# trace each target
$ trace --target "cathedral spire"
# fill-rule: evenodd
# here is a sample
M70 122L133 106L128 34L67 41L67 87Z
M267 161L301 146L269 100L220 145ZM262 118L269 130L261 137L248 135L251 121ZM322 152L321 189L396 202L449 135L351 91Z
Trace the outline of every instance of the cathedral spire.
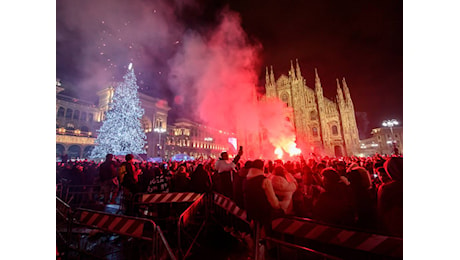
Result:
M270 66L271 68L270 80L272 84L273 83L274 84L275 83L275 79L273 70L273 66Z
M343 89L344 89L345 99L348 101L346 102L351 101L351 96L349 90L349 89L346 82L345 77L343 77L342 81Z
M301 72L300 67L298 61L298 59L296 59L296 74L299 79L301 78Z
M315 88L321 88L321 83L320 79L318 75L317 68L315 68Z
M290 75L293 77L291 78L296 78L295 72L293 64L293 62L294 61L290 60L291 66L290 71Z
M339 104L339 105L344 104L344 99L342 90L340 86L340 83L338 78L336 78L337 84L337 100Z
M266 85L269 84L269 75L268 66L266 66L266 74L265 78L266 82L265 83Z

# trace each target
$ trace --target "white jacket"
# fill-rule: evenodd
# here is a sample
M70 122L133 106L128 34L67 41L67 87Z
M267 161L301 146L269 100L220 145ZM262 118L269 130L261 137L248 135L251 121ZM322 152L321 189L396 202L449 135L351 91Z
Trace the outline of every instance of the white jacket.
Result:
M297 186L297 183L294 177L289 173L285 173L288 174L287 179L281 176L271 174L270 177L272 183L273 189L279 201L281 207L286 214L293 214L293 205L292 198L293 194L296 190Z

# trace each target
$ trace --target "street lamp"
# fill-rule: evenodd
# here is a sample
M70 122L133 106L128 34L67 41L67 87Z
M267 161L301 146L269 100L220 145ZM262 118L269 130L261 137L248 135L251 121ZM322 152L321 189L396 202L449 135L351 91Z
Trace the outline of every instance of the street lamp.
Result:
M387 127L389 127L391 132L392 141L394 152L397 156L398 152L398 151L396 147L396 142L394 137L393 126L395 126L399 124L399 122L397 120L393 119L389 120L387 120L383 121L382 126Z
M161 145L161 133L167 132L165 131L167 130L161 127L156 127L158 128L154 128L154 132L160 133L159 134L159 136L157 148L157 153L159 157L161 157L160 153Z

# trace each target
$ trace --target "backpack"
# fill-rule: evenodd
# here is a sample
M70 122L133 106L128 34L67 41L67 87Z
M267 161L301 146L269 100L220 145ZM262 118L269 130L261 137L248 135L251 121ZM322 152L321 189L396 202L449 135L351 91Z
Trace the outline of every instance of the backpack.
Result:
M127 174L126 166L127 165L123 164L118 168L118 173L119 183L123 183L124 176Z

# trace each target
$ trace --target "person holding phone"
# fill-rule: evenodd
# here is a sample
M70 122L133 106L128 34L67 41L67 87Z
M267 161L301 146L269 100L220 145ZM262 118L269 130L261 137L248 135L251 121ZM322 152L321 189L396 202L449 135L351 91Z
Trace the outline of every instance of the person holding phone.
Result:
M243 148L241 145L238 153L233 160L230 160L227 152L222 152L220 158L215 162L216 175L214 179L215 183L215 190L230 198L233 198L233 174L236 169L236 165L240 158L243 153Z

